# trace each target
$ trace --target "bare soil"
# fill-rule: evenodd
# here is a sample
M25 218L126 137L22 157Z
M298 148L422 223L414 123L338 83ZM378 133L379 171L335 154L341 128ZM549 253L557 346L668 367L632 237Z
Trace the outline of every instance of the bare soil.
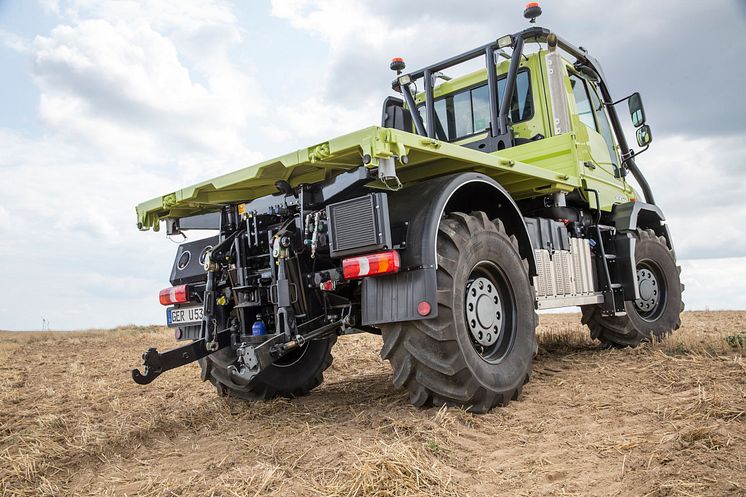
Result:
M419 409L409 406L405 393L392 389L389 366L379 359L380 336L341 337L334 349L335 359L323 385L306 398L252 403L217 397L210 384L200 382L196 364L164 374L148 387L137 386L130 378L130 369L140 363L140 354L151 345L164 349L174 346L170 331L156 327L68 333L0 333L0 495L133 495L442 496L547 495L618 496L746 496L746 365L741 337L746 337L746 312L697 312L684 314L684 327L665 342L624 350L600 350L574 314L541 316L539 354L521 400L485 415L473 415L457 409Z

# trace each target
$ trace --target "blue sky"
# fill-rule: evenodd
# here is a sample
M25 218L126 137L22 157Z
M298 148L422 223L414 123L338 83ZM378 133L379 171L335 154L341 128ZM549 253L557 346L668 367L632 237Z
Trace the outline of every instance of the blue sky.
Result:
M163 322L164 311L157 303L157 291L166 285L176 246L161 233L136 231L133 205L173 189L378 122L382 100L390 93L389 57L404 56L411 67L425 65L523 27L522 2L478 0L458 3L442 0L403 3L392 0L273 0L229 3L218 0L107 1L80 0L0 1L0 278L0 329L38 329L45 317L54 330ZM670 1L553 0L545 3L541 24L586 47L602 61L616 98L637 90L642 92L656 141L639 161L670 221L687 288L685 299L689 309L746 308L746 206L745 105L739 96L746 77L746 66L734 63L746 50L744 3L718 0L704 4Z

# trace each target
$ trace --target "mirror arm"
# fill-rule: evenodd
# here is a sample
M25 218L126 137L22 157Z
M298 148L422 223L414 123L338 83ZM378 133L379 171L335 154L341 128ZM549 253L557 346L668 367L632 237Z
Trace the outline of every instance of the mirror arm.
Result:
M633 159L637 157L639 155L646 151L650 148L650 141L645 147L638 151L630 150L630 156L626 159L625 160Z
M614 106L620 103L630 99L634 93L631 94L621 99L614 102L604 102L602 103L606 106Z

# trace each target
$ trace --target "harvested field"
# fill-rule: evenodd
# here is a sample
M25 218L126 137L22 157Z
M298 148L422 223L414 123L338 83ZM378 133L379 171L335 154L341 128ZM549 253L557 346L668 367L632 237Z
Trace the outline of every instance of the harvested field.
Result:
M392 389L388 364L379 360L380 336L342 337L335 348L335 359L323 385L306 398L253 404L217 397L211 385L200 382L196 364L167 373L145 388L132 383L129 372L147 346L172 347L171 333L158 327L65 333L0 333L0 494L7 496L46 495L222 495L377 496L558 495L637 496L746 495L746 365L742 337L746 336L746 312L695 312L684 314L684 327L666 342L624 350L601 350L590 340L577 315L541 315L540 350L522 400L484 416L453 409L415 409L408 404L405 394Z

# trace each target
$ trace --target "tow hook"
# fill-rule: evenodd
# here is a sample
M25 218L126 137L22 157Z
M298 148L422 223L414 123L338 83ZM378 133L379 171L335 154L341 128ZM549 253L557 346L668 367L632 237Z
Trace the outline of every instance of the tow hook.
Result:
M142 373L137 369L132 369L132 377L135 382L141 385L145 385L150 383L161 374L166 371L182 366L200 359L209 355L218 350L226 347L230 345L231 329L218 332L215 337L215 350L210 350L205 339L200 339L176 348L159 353L156 348L150 348L143 355L144 372Z

